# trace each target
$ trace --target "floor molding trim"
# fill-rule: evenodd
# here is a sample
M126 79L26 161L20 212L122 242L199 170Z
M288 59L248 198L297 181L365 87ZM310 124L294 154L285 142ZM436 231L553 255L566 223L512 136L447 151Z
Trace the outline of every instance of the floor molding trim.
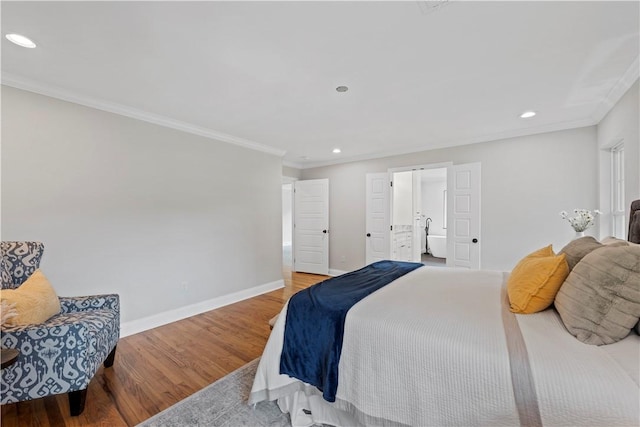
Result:
M284 286L284 279L257 286L197 303L159 313L151 316L122 323L120 333L121 338L151 329L209 311L250 298L285 287Z

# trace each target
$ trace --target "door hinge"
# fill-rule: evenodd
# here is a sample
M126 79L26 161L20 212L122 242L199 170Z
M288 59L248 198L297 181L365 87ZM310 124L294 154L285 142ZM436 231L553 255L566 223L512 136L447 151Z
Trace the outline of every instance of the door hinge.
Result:
M393 226L390 226L390 230L392 231L393 230Z
M393 181L390 181L390 187L393 187Z

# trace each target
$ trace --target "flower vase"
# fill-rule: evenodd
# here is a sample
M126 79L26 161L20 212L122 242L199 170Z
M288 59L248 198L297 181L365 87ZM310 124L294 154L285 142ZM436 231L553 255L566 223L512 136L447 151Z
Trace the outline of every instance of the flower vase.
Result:
M578 239L585 236L585 232L583 231L576 231L575 234L575 236L573 240Z

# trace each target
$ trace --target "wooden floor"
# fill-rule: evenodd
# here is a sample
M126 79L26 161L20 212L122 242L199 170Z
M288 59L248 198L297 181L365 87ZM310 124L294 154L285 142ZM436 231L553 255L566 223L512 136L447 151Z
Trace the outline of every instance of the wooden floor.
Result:
M177 322L123 338L119 342L113 368L100 368L88 387L87 399L84 412L78 417L70 417L67 395L62 395L2 406L1 427L27 426L134 426L256 358L261 355L270 332L268 321L280 311L285 301L294 293L326 278L322 276L285 271L285 288Z

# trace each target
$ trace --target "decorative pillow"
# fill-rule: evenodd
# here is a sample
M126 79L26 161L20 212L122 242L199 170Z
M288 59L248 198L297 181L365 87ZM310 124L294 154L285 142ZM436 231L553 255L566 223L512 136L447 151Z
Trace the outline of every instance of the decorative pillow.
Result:
M558 254L565 254L570 272L575 267L582 258L592 251L603 247L603 245L594 238L590 236L586 236L570 241Z
M3 303L10 305L14 305L17 315L6 320L6 324L11 325L21 325L38 324L44 322L54 315L60 312L61 308L60 303L55 291L40 269L37 269L19 288L2 290L0 297Z
M564 254L556 256L550 245L528 255L519 262L510 274L507 284L507 290L509 298L511 311L515 313L528 314L539 312L549 307L553 302L557 292L569 273L569 269Z
M601 243L606 246L628 246L630 243L626 241L612 236L608 236L601 240L600 244Z
M584 257L571 272L555 298L555 306L569 332L584 343L598 345L614 343L626 337L640 318L640 247L631 246L607 247L593 251Z
M640 203L640 200L637 200L631 203L631 211L629 220L628 241L636 244L640 243L640 210L637 209Z
M0 326L3 326L9 324L8 321L11 318L16 316L17 312L15 308L15 304L10 304L4 300L0 300Z

